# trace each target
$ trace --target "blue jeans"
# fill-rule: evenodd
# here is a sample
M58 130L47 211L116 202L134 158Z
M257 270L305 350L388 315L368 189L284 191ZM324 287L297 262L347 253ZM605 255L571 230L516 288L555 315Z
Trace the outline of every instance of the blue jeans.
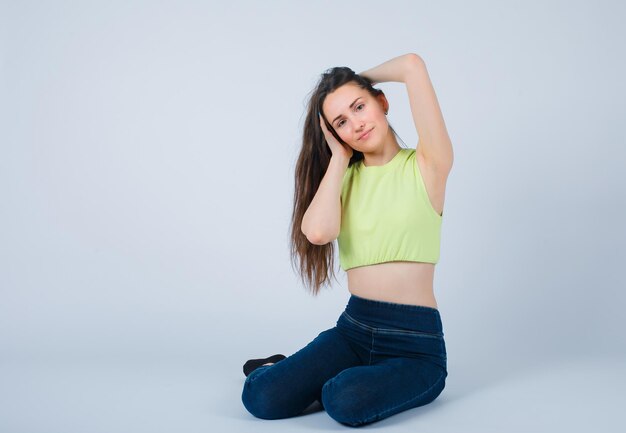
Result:
M270 366L262 366L251 372L245 381L242 396L243 405L253 416L264 419L279 419L299 415L318 399L329 416L341 423L350 426L358 426L380 420L406 410L430 403L443 391L447 374L447 361L443 330L439 312L436 308L378 301L351 295L345 310L338 319L335 327L323 331L310 343L292 355Z

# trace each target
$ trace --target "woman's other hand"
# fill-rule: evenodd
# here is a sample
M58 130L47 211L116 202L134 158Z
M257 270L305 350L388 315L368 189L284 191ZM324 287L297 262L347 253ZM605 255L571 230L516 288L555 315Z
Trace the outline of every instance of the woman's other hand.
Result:
M319 118L320 124L326 141L331 150L333 157L337 157L344 158L348 160L352 157L353 153L353 149L349 146L343 144L338 141L328 129L323 118L320 113Z

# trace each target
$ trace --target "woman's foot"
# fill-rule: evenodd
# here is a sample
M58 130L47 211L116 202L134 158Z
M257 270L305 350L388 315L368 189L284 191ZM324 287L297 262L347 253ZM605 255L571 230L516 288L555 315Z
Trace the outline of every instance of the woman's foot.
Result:
M266 358L254 359L249 360L244 364L243 369L244 373L246 377L253 371L258 368L262 366L275 364L275 363L280 361L286 358L286 356L281 354L277 354Z

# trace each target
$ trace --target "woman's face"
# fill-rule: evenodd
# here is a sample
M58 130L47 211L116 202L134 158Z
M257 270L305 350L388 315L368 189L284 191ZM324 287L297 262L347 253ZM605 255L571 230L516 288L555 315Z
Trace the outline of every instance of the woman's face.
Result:
M343 85L327 95L323 103L322 109L325 116L328 121L342 140L355 150L367 152L379 148L388 131L388 122L384 113L387 102L386 98L382 95L375 97L354 82L350 82Z

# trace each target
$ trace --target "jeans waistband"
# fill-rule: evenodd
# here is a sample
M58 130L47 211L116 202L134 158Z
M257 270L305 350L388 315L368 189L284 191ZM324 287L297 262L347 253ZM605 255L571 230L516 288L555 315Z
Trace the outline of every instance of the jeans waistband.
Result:
M351 294L350 298L345 309L345 311L349 316L365 325L375 328L395 328L426 332L438 332L443 333L443 328L439 310L432 307L397 303L368 299Z

